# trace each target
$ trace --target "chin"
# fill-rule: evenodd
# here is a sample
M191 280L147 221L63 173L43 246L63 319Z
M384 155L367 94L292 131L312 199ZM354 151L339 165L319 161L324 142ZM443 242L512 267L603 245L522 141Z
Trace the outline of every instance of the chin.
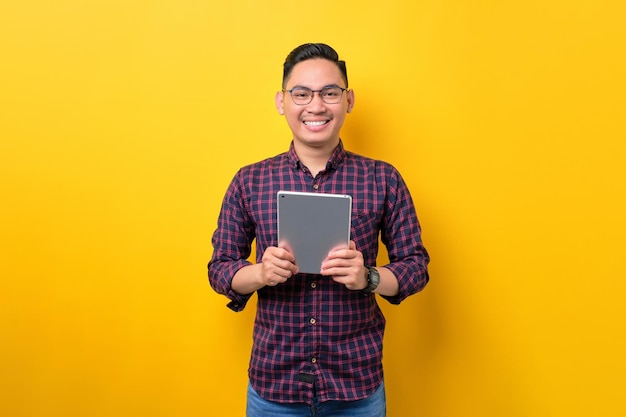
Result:
M299 137L298 141L308 146L317 147L321 147L326 146L332 143L334 145L338 144L338 139L335 139L327 137Z

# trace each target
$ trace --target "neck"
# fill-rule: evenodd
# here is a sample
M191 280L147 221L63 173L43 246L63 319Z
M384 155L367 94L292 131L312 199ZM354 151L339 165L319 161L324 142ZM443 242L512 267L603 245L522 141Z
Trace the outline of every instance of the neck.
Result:
M300 144L296 141L294 144L294 148L302 164L306 166L314 177L321 171L325 169L327 163L340 140L329 144L318 147L313 147Z

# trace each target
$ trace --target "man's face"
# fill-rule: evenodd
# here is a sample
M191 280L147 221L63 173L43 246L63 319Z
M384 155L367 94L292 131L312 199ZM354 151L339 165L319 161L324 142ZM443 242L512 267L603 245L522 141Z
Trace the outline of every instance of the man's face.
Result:
M280 114L284 115L293 134L293 139L297 144L315 148L332 147L337 146L339 139L339 133L347 113L352 109L354 102L354 93L350 90L344 92L338 104L328 104L323 101L318 93L314 93L312 101L305 105L296 105L288 92L278 92L276 96L276 106ZM285 90L290 90L296 87L305 87L312 90L319 90L331 86L346 87L341 72L335 63L325 59L309 59L295 65L285 85Z

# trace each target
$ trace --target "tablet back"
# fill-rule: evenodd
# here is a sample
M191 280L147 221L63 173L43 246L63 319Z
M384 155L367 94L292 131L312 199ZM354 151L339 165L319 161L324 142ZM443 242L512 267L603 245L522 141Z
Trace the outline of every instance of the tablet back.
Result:
M350 195L280 191L277 194L278 236L279 242L287 245L295 256L299 271L303 273L319 273L322 261L326 258L329 251L338 246L348 247L350 239L351 213L352 200Z

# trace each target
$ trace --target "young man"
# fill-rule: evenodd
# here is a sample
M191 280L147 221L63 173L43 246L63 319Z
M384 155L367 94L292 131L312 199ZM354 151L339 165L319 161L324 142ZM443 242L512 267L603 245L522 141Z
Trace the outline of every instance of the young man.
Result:
M249 369L248 416L384 416L386 412L382 364L382 345L385 320L377 304L375 293L394 304L423 289L429 279L427 268L429 258L421 240L421 230L410 194L401 176L392 165L345 151L340 136L340 131L347 113L352 111L355 101L354 91L349 90L346 67L332 48L324 44L304 44L293 50L284 63L282 90L275 97L277 111L285 117L293 135L288 152L239 169L227 190L213 238L214 253L208 267L209 280L214 290L230 298L229 308L240 312L255 291L258 297L253 346ZM332 250L322 264L319 274L299 273L297 259L277 241L276 193L281 190L352 195L351 241L349 246ZM386 246L390 261L386 266L375 267L379 237ZM256 242L256 263L247 262L254 238Z

